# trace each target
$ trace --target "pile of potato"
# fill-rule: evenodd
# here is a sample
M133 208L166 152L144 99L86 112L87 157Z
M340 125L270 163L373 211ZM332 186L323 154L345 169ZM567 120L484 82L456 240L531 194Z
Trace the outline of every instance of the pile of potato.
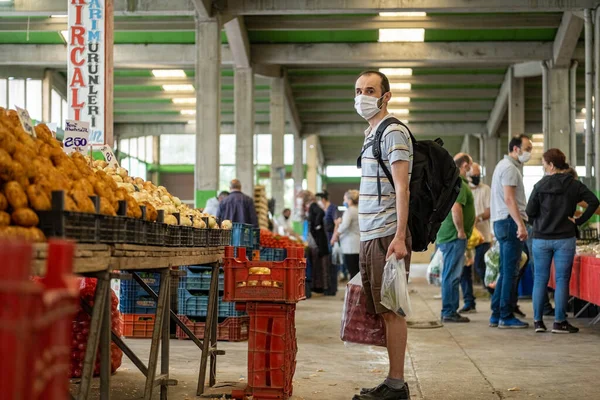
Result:
M142 218L141 205L146 206L146 218L150 221L156 221L159 210L165 210L165 222L174 225L178 222L173 214L179 212L181 225L203 228L219 228L214 217L203 214L189 207L173 196L163 187L142 179L129 177L127 171L122 168L112 168L104 161L94 161L76 152L69 157L63 150L60 142L54 138L49 128L44 123L34 127L37 138L30 135L23 129L16 111L0 108L0 236L21 237L36 241L44 241L45 237L37 227L39 219L35 211L46 211L51 209L51 192L61 190L65 192L65 210L95 214L96 210L90 196L98 196L101 214L116 216L120 199L127 202L127 217ZM201 217L208 217L208 225L203 221ZM224 229L229 224L225 220Z

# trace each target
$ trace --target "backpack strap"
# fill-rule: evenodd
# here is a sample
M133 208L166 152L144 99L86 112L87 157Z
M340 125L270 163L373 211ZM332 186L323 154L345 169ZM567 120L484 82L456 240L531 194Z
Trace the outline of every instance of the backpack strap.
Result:
M373 147L373 154L389 182L394 187L393 177L382 158L381 145L381 140L386 129L392 124L398 124L405 128L408 132L414 146L417 142L409 128L403 123L395 117L390 117L381 122L375 134L373 139L364 146L357 161L357 168L361 169L361 159L363 154L369 147ZM378 168L377 173L377 179L378 199L379 205L381 202L381 183Z

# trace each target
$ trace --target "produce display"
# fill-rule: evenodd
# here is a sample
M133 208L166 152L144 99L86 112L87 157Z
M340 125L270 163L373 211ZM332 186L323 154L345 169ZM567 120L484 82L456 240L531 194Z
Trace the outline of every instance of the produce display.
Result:
M73 378L80 378L82 374L83 366L89 333L91 318L84 310L80 308L74 319L72 324L73 334L71 349L71 372L70 376ZM97 280L92 278L81 279L80 294L81 299L85 300L91 307L94 302L94 297ZM111 325L113 330L120 336L122 336L122 326L118 309L118 298L111 288ZM114 342L111 342L111 373L115 373L117 369L121 366L123 353ZM94 377L100 374L100 349L95 362L94 371Z
M304 247L304 244L293 239L287 236L276 235L267 229L260 228L260 246L267 248L279 248L300 247Z
M98 196L100 214L116 216L120 199L127 203L127 217L142 219L142 206L146 206L146 220L157 221L159 210L164 210L165 215L164 222L168 224L216 229L220 228L215 217L201 212L182 203L180 199L169 193L166 188L140 178L130 177L126 169L110 167L106 161L94 160L75 151L70 157L65 153L60 142L56 140L47 125L39 124L34 127L36 137L30 135L23 129L17 111L0 108L0 236L20 237L37 242L46 241L43 232L37 228L39 221L37 212L48 211L52 209L51 195L52 191L65 191L64 207L66 211L96 213L96 208L90 196ZM223 229L231 229L230 221L223 221ZM174 216L180 213L179 220Z
M268 229L269 224L268 219L268 199L267 201L265 186L261 185L256 185L254 188L254 201L255 207L257 214L258 220L258 224L260 228Z

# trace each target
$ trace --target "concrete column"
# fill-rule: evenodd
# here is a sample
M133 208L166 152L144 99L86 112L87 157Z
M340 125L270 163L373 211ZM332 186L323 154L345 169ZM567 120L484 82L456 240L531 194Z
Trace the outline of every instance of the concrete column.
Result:
M485 169L485 177L484 181L489 185L491 185L492 178L494 170L500 159L499 156L499 150L500 142L499 138L494 136L492 137L484 137L484 153L482 163ZM508 145L503 147L508 147Z
M51 121L51 111L52 103L51 105L52 97L51 95L52 91L52 80L53 75L51 70L45 70L42 81L42 120L47 123Z
M570 74L568 68L554 68L548 71L549 110L545 115L548 119L547 124L548 128L544 138L544 151L553 148L559 148L569 157L571 149L570 128L570 109L569 92Z
M318 136L313 134L306 138L307 154L306 159L307 169L306 173L307 183L307 190L313 192L313 194L319 192L321 188L318 186L319 166L319 149Z
M272 196L275 201L275 214L279 215L284 208L284 181L285 177L284 150L285 120L285 87L283 78L271 78L270 108L270 130L272 138L272 163L270 176L271 180Z
M303 139L300 135L296 134L294 137L294 161L292 173L293 178L294 182L294 188L295 194L302 190L302 185L304 177L303 151Z
M195 207L205 207L207 199L215 196L219 185L219 156L221 89L221 27L217 17L207 21L196 21L196 69L195 78L196 100L196 152L195 175Z
M508 111L509 139L515 136L525 133L525 99L524 78L515 78L514 73L512 68L510 68L510 81L508 105Z
M241 181L244 192L251 196L253 192L255 175L254 174L254 75L251 68L236 68L234 75L234 129L236 137L236 177Z

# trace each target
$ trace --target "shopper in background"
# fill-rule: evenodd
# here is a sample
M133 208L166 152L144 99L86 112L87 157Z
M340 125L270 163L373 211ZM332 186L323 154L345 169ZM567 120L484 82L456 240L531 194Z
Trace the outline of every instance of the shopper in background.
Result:
M349 271L351 280L359 271L360 231L358 217L358 213L359 191L355 190L350 190L344 194L344 205L347 209L341 219L336 219L336 228L331 241L332 246L339 240L344 256L344 263Z
M390 366L387 379L375 388L362 390L360 395L355 395L352 400L389 400L410 399L409 387L404 379L404 368L407 339L407 326L405 318L397 315L381 305L381 286L386 259L393 255L400 260L404 259L407 271L409 270L412 241L408 227L409 189L413 155L413 146L407 129L398 124L390 124L382 134L380 144L382 161L391 172L394 186L386 177L373 153L375 145L367 146L373 139L380 124L393 115L388 113L387 107L392 95L388 78L381 71L365 71L359 76L355 86L355 108L358 114L368 122L369 126L365 133L365 140L360 159L362 165L359 206L360 246L359 265L364 291L366 295L366 308L369 313L382 315L386 328L386 343ZM380 176L379 180L372 178Z
M329 290L330 276L330 250L324 225L325 211L317 204L316 199L313 193L309 191L301 191L298 196L302 198L304 207L307 217L309 228L309 233L308 242L311 249L312 267L312 274L311 278L312 284L312 291L319 293L325 293Z
M481 280L484 288L486 288L484 283L486 267L484 257L485 253L489 250L492 240L491 230L489 221L490 217L490 187L481 181L481 168L479 164L473 163L469 174L470 188L474 197L475 213L475 226L484 238L484 242L475 248L475 255L473 264L475 271ZM471 313L476 312L476 305L473 287L473 267L465 265L461 276L460 283L463 292L464 306L458 313Z
M230 194L220 202L219 209L217 216L222 220L230 220L235 223L243 223L253 225L254 227L258 227L258 221L253 199L241 192L242 187L241 182L237 179L233 179L230 183Z
M229 195L229 192L225 191L221 191L217 197L213 197L208 200L206 206L203 211L205 213L216 216L219 210L219 206L222 201Z
M491 190L491 219L494 224L494 233L500 247L500 270L494 293L492 297L490 326L504 329L515 328L528 328L528 323L521 321L514 316L512 298L513 285L517 278L523 245L528 236L527 229L525 223L527 216L525 211L526 203L522 172L522 165L531 159L532 141L525 135L520 135L511 139L509 143L509 153L498 163L493 174Z
M543 321L544 304L552 262L554 263L556 281L555 300L555 320L552 333L577 333L579 329L571 325L566 318L566 313L571 273L576 247L577 228L589 220L600 204L596 196L582 183L566 172L569 168L564 152L554 148L545 152L542 160L544 171L546 176L535 185L526 209L528 215L533 221L533 255L535 262L534 288L533 295L535 332L545 332L547 329ZM574 218L577 205L584 200L589 206L580 217Z
M293 228L291 216L291 209L287 208L283 210L282 214L278 217L276 221L277 233L281 235L295 237L297 236Z
M465 254L467 241L472 232L475 221L475 211L474 198L467 181L467 175L470 171L472 163L471 157L464 153L459 153L454 158L456 165L459 169L462 180L461 190L450 212L442 224L437 235L436 245L442 253L444 262L442 273L442 305L441 316L442 322L466 323L471 321L466 317L462 316L457 312L459 306L459 285L465 261ZM474 304L468 308L474 310Z
M324 222L324 226L327 237L328 243L330 243L335 229L335 222L338 217L338 207L329 200L329 195L327 191L325 191L316 194L317 201L320 207L325 211ZM329 285L329 289L325 294L329 296L335 296L337 292L338 279L338 275L340 267L338 263L334 260L341 257L333 257L334 253L333 245L329 249L331 255L329 276L330 280ZM341 256L341 252L337 254Z

